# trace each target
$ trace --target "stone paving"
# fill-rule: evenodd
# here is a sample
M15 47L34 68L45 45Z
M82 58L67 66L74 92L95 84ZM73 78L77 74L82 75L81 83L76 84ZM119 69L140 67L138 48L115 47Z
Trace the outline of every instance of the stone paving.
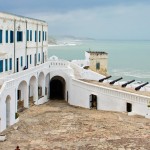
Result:
M7 140L4 142L0 142L0 150L14 150L18 144L21 150L150 150L150 120L144 118L140 116L129 116L125 113L112 112L92 110L71 106L64 101L53 100L46 103L42 105L37 106L33 106L29 109L27 109L20 113L20 121L3 132L7 137Z

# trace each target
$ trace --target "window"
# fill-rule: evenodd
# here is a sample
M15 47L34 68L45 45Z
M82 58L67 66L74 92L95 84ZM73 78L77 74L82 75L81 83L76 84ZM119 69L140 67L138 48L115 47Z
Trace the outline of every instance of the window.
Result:
M37 31L35 31L35 42L37 42Z
M23 65L23 56L21 56L21 68Z
M45 31L45 42L47 40L46 37L47 35Z
M0 30L0 43L2 43L2 30Z
M23 41L23 32L21 31L17 31L17 39L18 43L19 41Z
M100 63L96 63L96 70L99 70L100 68Z
M3 72L3 60L0 60L0 72Z
M12 58L10 58L9 61L9 69L12 70Z
M39 31L39 42L41 42L41 31Z
M43 32L43 42L44 40L44 30Z
M8 61L9 60L5 59L5 71L8 71Z
M27 30L26 35L26 40L29 41L29 30Z
M30 55L30 65L32 62L32 55Z
M10 31L10 43L13 43L14 41L13 35L13 31Z
M40 62L40 52L39 54L38 57L39 55L38 59Z
M6 30L6 43L8 43L8 30Z
M32 41L32 30L30 30L30 41Z

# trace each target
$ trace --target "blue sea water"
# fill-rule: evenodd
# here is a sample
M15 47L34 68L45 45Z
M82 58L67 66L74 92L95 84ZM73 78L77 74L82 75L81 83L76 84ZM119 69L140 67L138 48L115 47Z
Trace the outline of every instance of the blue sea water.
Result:
M104 51L108 53L108 70L109 74L113 76L114 80L115 79L119 77L123 77L125 81L126 80L130 80L134 79L138 81L150 81L150 41L117 41L91 40L92 41L88 40L86 41L82 41L79 45L73 46L55 46L49 47L48 52L49 57L53 55L55 55L59 57L60 58L69 60L78 59L84 59L84 52L90 49L92 51Z

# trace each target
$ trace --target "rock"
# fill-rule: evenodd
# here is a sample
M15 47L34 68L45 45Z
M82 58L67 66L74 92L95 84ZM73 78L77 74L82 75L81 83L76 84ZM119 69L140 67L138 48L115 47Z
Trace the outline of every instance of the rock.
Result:
M6 139L6 135L0 135L0 142L4 142Z
M14 130L18 130L18 126L16 126L15 125Z

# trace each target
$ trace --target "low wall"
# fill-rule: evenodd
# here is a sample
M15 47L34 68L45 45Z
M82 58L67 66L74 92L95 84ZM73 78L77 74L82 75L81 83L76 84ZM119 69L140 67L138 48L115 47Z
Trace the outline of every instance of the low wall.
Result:
M127 92L109 88L104 87L88 83L74 79L72 79L71 96L69 102L72 105L88 108L90 108L90 95L92 94L97 95L97 109L100 110L114 111L125 112L127 111L127 103L131 103L132 105L132 112L144 116L148 113L148 107L147 107L149 100L150 102L150 97L143 96Z

